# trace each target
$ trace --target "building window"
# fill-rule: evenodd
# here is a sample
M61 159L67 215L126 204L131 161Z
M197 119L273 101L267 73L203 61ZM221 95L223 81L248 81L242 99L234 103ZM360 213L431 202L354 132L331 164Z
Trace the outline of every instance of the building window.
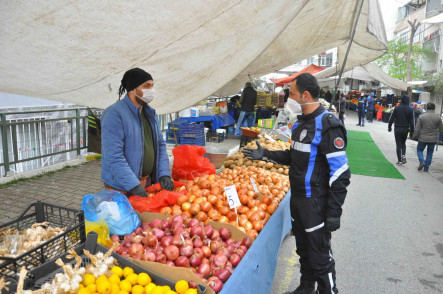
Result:
M408 38L409 32L405 32L401 34L400 33L399 40L400 40L402 44L404 44L408 42Z
M326 55L318 55L318 65L321 66L326 66Z
M333 55L334 54L330 53L326 55L326 67L331 67L332 65Z

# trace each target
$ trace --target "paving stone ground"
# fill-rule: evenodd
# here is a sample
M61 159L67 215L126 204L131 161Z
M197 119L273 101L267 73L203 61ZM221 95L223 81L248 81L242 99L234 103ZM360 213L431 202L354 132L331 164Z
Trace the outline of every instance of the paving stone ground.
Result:
M95 160L86 163L44 175L38 178L34 178L18 182L0 189L0 223L4 223L13 220L17 217L31 204L37 201L41 201L62 206L76 209L80 209L83 196L89 193L97 193L103 189L103 185L101 181L101 160Z

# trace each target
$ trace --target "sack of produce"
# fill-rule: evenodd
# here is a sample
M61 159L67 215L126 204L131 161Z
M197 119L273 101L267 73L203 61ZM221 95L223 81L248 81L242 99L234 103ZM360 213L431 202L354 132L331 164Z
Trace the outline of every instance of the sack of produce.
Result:
M216 173L214 165L210 163L209 159L203 156L206 152L206 149L203 147L195 145L180 145L182 146L175 147L172 151L174 158L173 166L172 171L172 176L174 180L192 180L196 177L199 177L205 174L214 174Z
M97 194L88 194L84 196L82 203L82 209L84 212L86 220L96 222L102 217L108 225L110 234L123 235L132 233L141 223L139 218L126 196L114 190L104 190Z

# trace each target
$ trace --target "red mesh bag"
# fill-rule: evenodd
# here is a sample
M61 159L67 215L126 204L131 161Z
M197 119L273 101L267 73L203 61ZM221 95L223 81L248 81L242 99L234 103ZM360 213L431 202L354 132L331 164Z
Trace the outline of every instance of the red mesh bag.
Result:
M151 197L130 196L129 201L134 209L140 212L144 212L146 211L151 212L155 212L160 213L162 208L172 206L177 203L177 198L185 193L178 192L172 192L165 190L163 190Z
M160 184L161 183L157 183L153 185L152 185L145 189L147 192L148 193L156 193L162 190L164 190L163 189ZM179 188L185 186L185 183L178 181L174 181L174 191Z
M216 173L214 165L210 163L209 159L203 156L206 152L206 149L203 147L195 145L180 145L182 146L175 147L172 151L174 158L173 166L172 171L172 178L175 180L192 180L196 177L199 177L205 174L214 174Z

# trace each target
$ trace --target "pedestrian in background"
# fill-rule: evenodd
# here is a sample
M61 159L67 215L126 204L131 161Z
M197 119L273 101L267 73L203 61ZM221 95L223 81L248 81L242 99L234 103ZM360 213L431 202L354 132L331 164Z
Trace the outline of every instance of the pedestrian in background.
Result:
M358 100L357 109L358 113L358 117L359 121L357 125L358 126L364 127L365 123L365 114L366 104L367 100L363 93L362 93L359 99Z
M367 117L368 123L373 123L374 113L375 105L375 101L374 94L375 93L371 92L367 100Z
M241 135L241 131L240 128L245 121L247 127L253 127L255 124L255 116L254 107L256 103L257 99L257 93L250 82L247 82L244 89L238 102L240 105L240 113L239 118L237 122L235 131L234 135Z
M417 123L417 121L419 117L423 112L420 105L418 103L414 103L413 107L414 109L414 129Z
M413 134L413 139L418 140L417 149L417 154L419 161L418 171L423 170L427 173L431 164L434 150L435 146L438 142L439 134L443 135L443 123L440 115L430 112L435 110L435 104L431 102L427 104L427 112L419 117ZM427 151L426 159L424 159L423 152L426 147Z
M291 188L290 206L292 222L292 227L296 240L297 253L300 257L300 285L292 294L338 293L336 282L335 264L331 248L331 232L340 228L340 218L351 175L346 154L346 130L337 117L327 111L319 103L318 97L320 89L316 78L308 73L303 73L294 79L290 89L290 93L288 101L291 105L288 110L294 112L301 108L303 114L298 116L298 121L294 126L291 138L293 143L289 151L270 151L262 148L257 141L257 149L244 148L243 154L252 160L269 160L282 164L290 166L289 176ZM316 281L319 285L315 290Z
M346 98L344 94L342 92L338 105L339 118L343 124L344 125L345 114L346 104Z
M394 123L395 128L394 132L396 144L397 161L397 165L406 164L407 161L405 156L406 152L406 143L407 137L409 132L413 133L414 131L413 110L409 106L410 97L406 95L404 95L401 100L400 104L395 107L390 117L388 125L388 131L391 132L392 130L392 124Z

